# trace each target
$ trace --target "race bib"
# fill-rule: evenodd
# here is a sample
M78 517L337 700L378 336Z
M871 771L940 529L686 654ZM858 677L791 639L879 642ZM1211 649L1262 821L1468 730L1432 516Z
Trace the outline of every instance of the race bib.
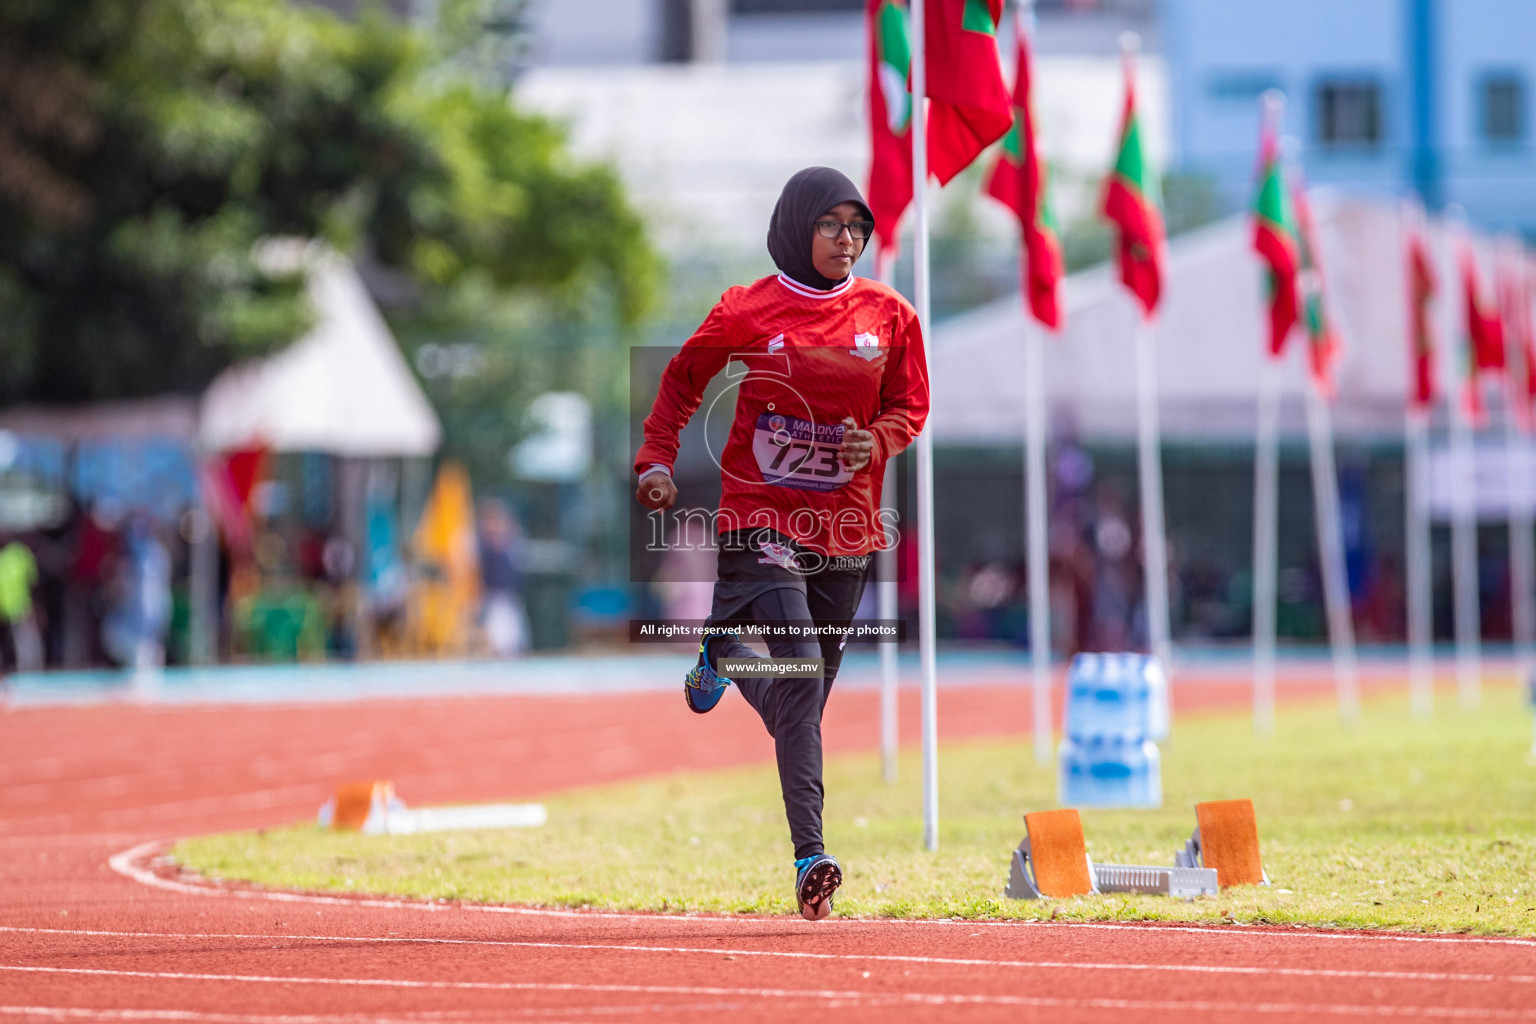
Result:
M765 483L792 488L819 491L832 491L845 485L853 476L838 457L844 431L842 424L821 425L774 413L763 413L758 417L753 438L753 452Z

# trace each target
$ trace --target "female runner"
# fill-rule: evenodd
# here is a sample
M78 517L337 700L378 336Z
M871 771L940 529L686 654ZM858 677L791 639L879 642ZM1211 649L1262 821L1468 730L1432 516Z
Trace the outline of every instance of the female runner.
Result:
M739 362L735 416L720 458L723 492L717 516L718 577L697 665L685 676L684 699L694 713L709 712L733 683L772 735L796 866L796 897L801 914L811 921L827 917L841 879L840 865L824 851L821 720L847 638L838 632L852 621L867 579L873 549L884 546L885 525L879 511L884 465L918 435L928 414L929 396L923 341L914 309L895 290L851 273L875 225L859 190L836 169L814 167L798 172L786 183L771 218L767 247L780 273L728 291L664 372L635 462L638 502L653 510L666 510L678 499L671 475L681 430L700 406L706 385L731 360ZM720 661L760 657L731 630L749 624L764 628L771 659L757 672L721 673ZM772 664L779 659L812 659L820 668L802 677L775 676Z

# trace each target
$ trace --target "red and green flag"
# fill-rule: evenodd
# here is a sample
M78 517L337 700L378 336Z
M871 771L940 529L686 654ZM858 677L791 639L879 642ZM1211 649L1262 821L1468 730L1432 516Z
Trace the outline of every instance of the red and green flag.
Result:
M1013 115L1002 73L995 34L1003 9L1003 0L928 0L925 10L926 92L931 102L928 123L928 155L930 171L943 186L971 164L988 146L1003 136L1012 125Z
M1501 262L1498 274L1498 289L1501 319L1504 326L1507 347L1509 400L1520 427L1528 432L1536 426L1536 404L1536 343L1530 311L1529 275L1522 255Z
M1117 259L1120 279L1137 298L1147 318L1154 314L1160 298L1164 234L1158 180L1145 154L1134 94L1134 65L1128 54L1125 59L1125 102L1116 161L1106 181L1102 204L1102 215L1118 226Z
M1299 268L1297 276L1303 303L1303 320L1308 338L1308 363L1314 385L1324 397L1331 399L1335 393L1333 369L1341 350L1338 332L1328 310L1327 298L1314 224L1303 185L1298 180L1294 201L1299 249Z
M1475 255L1469 245L1462 252L1462 271L1467 339L1466 408L1474 423L1481 424L1486 420L1480 385L1480 375L1485 372L1502 372L1506 367L1503 324L1496 309L1491 310L1484 304Z
M913 100L910 87L911 49L909 14L906 0L867 0L866 9L869 59L868 100L872 158L867 197L875 222L881 264L886 264L897 252L900 222L913 196L912 137Z
M1284 167L1275 127L1267 116L1261 140L1259 186L1255 200L1253 247L1267 265L1269 312L1269 354L1276 358L1282 353L1289 334L1297 322L1299 309L1297 279L1300 265L1295 213L1292 197L1284 182Z
M1031 70L1026 31L1021 23L1016 30L1017 48L1016 78L1013 94L1014 122L1003 142L1002 150L988 180L986 192L1013 211L1021 224L1023 243L1023 284L1030 311L1039 322L1055 330L1062 326L1060 286L1065 271L1057 224L1049 199L1048 165L1038 151L1032 95Z
M1434 404L1436 390L1435 351L1431 306L1437 285L1422 231L1415 227L1408 237L1408 258L1410 318L1414 381L1411 403L1412 407L1422 411L1427 410Z

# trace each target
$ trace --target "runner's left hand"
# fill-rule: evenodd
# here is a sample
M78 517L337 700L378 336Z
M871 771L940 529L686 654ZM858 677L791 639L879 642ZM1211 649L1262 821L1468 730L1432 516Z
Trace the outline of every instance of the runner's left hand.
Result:
M874 435L869 431L858 428L855 420L851 417L846 417L841 421L844 431L840 459L845 467L852 472L859 472L869 468L874 451Z

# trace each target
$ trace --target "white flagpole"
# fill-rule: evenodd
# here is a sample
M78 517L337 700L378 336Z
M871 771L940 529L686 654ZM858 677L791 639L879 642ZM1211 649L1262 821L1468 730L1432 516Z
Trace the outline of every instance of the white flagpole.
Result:
M1144 599L1147 612L1149 645L1170 682L1174 677L1170 636L1167 557L1157 401L1156 338L1155 326L1147 317L1141 317L1133 336L1137 374L1138 433L1138 468L1144 556ZM1135 32L1125 32L1120 36L1124 66L1129 74L1135 66L1131 59L1139 49L1141 39Z
M1480 615L1478 590L1476 480L1472 425L1465 395L1452 398L1451 441L1454 482L1451 498L1454 610L1458 697L1463 707L1476 707L1480 702L1481 679L1480 648ZM1452 273L1447 280L1460 280L1455 268L1460 256L1459 246L1469 243L1464 222L1456 220L1449 230ZM1468 379L1458 379L1458 387L1478 387L1475 373Z
M1505 324L1506 339L1505 458L1510 505L1509 528L1512 635L1517 671L1522 682L1530 668L1536 639L1536 541L1533 517L1527 442L1518 420L1521 385L1517 379L1525 370L1520 334L1530 310L1524 308L1523 282L1513 298L1523 305L1508 311L1514 319ZM1506 239L1499 254L1501 274L1514 272L1517 282L1523 273L1521 248L1518 240Z
M1434 675L1432 651L1432 594L1430 529L1428 515L1427 445L1428 439L1428 412L1409 407L1406 417L1405 472L1406 480L1406 569L1410 691L1410 706L1414 716L1425 717L1432 713L1434 697Z
M1027 311L1025 317L1025 363L1027 561L1033 700L1033 730L1036 761L1042 764L1050 762L1052 744L1049 606L1049 572L1047 530L1046 415L1043 377L1044 363L1044 330L1030 323Z
M881 642L879 646L881 672L880 707L882 767L883 780L888 784L896 784L898 769L899 730L898 685L899 681L898 644L894 639ZM877 554L877 614L884 622L892 622L899 618L895 515L885 529L886 547ZM886 462L882 488L882 507L894 510L898 507L896 462L893 457ZM882 251L880 265L880 280L887 285L893 285L895 260L886 258Z
M1139 477L1145 553L1145 595L1151 651L1171 681L1173 674L1169 619L1168 574L1157 399L1155 327L1144 318L1138 325L1134 340L1136 350L1138 415Z
M1522 682L1531 664L1533 644L1536 640L1536 608L1532 605L1536 592L1536 539L1533 535L1532 499L1529 475L1528 447L1523 433L1515 419L1513 407L1505 409L1505 453L1510 505L1509 528L1511 591L1512 635L1516 665Z
M1348 590L1330 415L1326 401L1314 386L1307 389L1307 413L1314 496L1315 520L1323 573L1324 593L1340 715L1346 722L1355 723L1361 716L1354 634Z
M1278 360L1269 354L1266 343L1259 367L1257 423L1255 460L1253 610L1254 689L1253 694L1254 728L1260 734L1273 733L1275 726L1277 555L1278 452L1277 447L1280 377Z
M1323 579L1325 606L1339 711L1344 722L1356 723L1361 715L1356 648L1348 583L1331 416L1328 402L1315 378L1307 389L1306 405L1317 539ZM1300 281L1302 300L1313 290L1327 306L1326 286L1322 274L1321 229L1315 222L1311 224L1312 266ZM1343 348L1351 335L1345 328L1341 309L1328 308ZM1299 140L1287 139L1285 150L1289 155L1299 149ZM1293 166L1290 181L1301 183L1300 171Z
M1046 403L1044 383L1044 329L1032 322L1026 294L1024 302L1026 555L1028 584L1033 707L1032 712L1035 758L1040 765L1050 762L1053 733L1051 714L1051 668L1046 448ZM1035 25L1034 0L1021 0L1014 30L1031 36Z
M1452 531L1454 610L1458 695L1463 707L1475 707L1480 701L1480 617L1478 585L1474 457L1472 427L1467 412L1457 400L1452 419L1451 443L1455 482L1452 498Z
M1406 588L1410 709L1415 716L1426 717L1432 713L1434 700L1432 574L1432 553L1428 512L1429 502L1427 467L1429 408L1417 408L1416 398L1409 400L1405 417L1405 510ZM1403 251L1409 253L1409 241L1416 237L1426 249L1428 244L1422 208L1414 201L1406 199L1402 205ZM1405 268L1410 290L1410 304L1415 300L1411 293L1414 270L1411 260ZM1410 317L1417 314L1410 308Z
M937 702L935 557L933 443L932 411L916 443L917 494L918 502L919 641L922 675L922 730L924 846L931 851L938 847L937 732L936 726ZM930 269L928 189L928 162L926 148L926 107L925 0L912 0L909 10L911 19L913 120L912 127L915 230L915 303L919 324L927 338L930 325ZM934 359L927 359L931 387Z
M1255 460L1253 587L1253 709L1255 733L1271 734L1275 727L1277 561L1278 557L1278 425L1280 389L1280 360L1269 352L1269 339L1262 340L1258 382ZM1277 137L1285 97L1276 89L1263 96L1262 114Z

